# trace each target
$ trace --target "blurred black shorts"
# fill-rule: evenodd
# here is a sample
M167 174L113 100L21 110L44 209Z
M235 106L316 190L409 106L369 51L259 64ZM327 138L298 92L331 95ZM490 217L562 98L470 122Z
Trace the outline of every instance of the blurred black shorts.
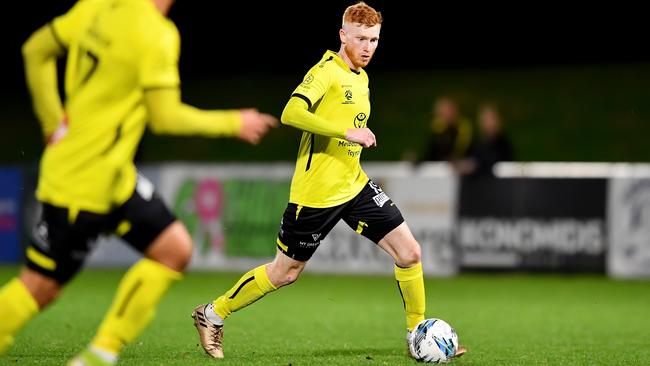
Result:
M108 214L98 214L81 210L71 221L68 208L43 203L41 216L34 229L30 244L26 252L26 266L63 284L69 281L81 268L88 254L92 250L99 235L104 234L114 234L120 236L132 247L140 252L144 252L163 230L173 223L176 219L155 191L152 184L142 176L138 176L138 180L133 195L123 204Z

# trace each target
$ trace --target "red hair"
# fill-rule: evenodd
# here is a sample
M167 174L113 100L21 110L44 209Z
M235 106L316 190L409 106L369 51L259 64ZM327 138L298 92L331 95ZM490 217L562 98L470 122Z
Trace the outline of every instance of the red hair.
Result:
M381 24L383 20L381 13L377 11L373 8L362 1L357 3L357 4L347 7L344 13L343 18L343 24L350 23L359 23L367 27L371 27L377 24Z

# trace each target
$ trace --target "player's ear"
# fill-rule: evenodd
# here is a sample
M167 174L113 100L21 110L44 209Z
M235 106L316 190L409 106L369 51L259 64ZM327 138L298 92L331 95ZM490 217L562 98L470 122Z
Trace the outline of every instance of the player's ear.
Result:
M339 31L340 40L342 44L345 44L346 42L346 32L344 28L341 28Z

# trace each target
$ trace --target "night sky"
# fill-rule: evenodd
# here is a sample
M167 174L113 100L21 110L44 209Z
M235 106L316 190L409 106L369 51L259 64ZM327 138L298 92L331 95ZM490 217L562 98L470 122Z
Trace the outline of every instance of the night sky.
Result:
M373 1L367 2L383 13L385 20L376 57L368 68L369 72L409 69L446 68L512 68L562 65L649 62L646 20L641 10L618 5L578 7L547 2L522 5L471 5L465 2L437 2ZM339 45L337 33L343 9L352 1L239 1L231 2L178 0L169 16L176 22L182 37L181 73L183 79L199 78L208 74L238 74L251 72L278 73L301 73L318 59L326 48L337 49ZM3 12L2 28L6 37L3 50L4 92L24 91L20 46L30 33L53 17L66 11L75 2L69 0L18 2L13 12Z

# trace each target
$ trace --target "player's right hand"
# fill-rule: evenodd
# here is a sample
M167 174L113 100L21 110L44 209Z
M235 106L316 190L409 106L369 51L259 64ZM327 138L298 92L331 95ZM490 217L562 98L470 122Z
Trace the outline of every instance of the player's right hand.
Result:
M278 120L273 116L265 113L261 113L256 109L242 109L241 111L242 123L238 137L243 140L254 145L258 144L262 137L268 132L269 128L278 126Z
M347 129L346 134L346 140L357 143L365 147L377 146L376 138L373 132L368 128L350 128L352 129Z

